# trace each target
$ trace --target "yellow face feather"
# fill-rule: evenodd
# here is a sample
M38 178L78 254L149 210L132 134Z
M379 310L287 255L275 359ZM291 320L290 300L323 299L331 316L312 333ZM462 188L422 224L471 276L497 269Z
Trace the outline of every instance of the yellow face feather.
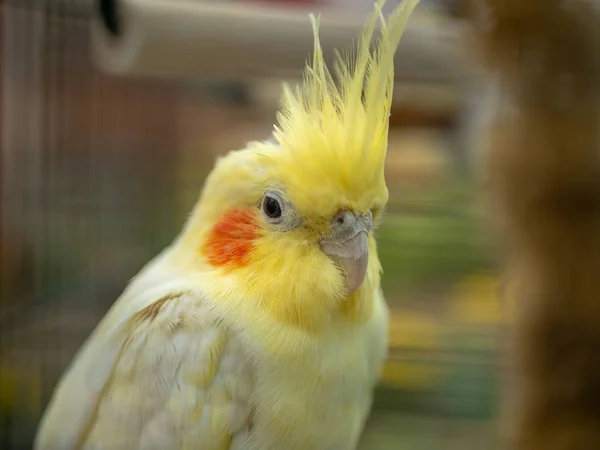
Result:
M282 104L274 134L275 142L253 143L220 159L207 179L202 195L175 248L178 261L205 275L205 291L214 298L229 304L236 310L254 307L280 322L313 330L335 319L336 313L357 321L368 320L375 291L379 289L380 271L371 219L376 220L388 200L384 171L394 74L393 58L408 19L418 0L407 0L398 6L385 22L381 13L385 0L379 0L365 26L356 49L344 57L336 52L335 72L337 83L325 63L318 36L319 20L311 16L315 38L313 58L306 66L304 82L294 90L284 85ZM279 217L270 217L268 201L275 199L279 208ZM379 35L374 37L378 19L381 23ZM352 280L359 280L351 290Z

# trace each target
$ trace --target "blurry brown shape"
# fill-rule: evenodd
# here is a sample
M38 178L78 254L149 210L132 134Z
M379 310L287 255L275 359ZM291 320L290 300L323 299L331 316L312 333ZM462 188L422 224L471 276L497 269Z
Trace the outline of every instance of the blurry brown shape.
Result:
M14 306L18 299L28 292L31 288L28 282L31 278L33 273L33 267L32 252L20 238L9 230L6 221L1 221L0 226L1 239L0 246L0 315L4 313L7 308Z
M442 181L449 168L449 152L440 133L433 129L390 129L389 136L388 154L386 161L386 178L391 188L409 183L434 184Z
M518 302L518 318L513 349L514 384L511 388L512 403L506 415L511 424L509 448L517 450L600 450L600 174L598 121L600 112L600 13L592 1L526 0L472 0L469 17L477 46L488 68L500 78L498 104L490 132L490 174L495 199L507 222L511 290Z
M0 137L2 141L0 148L0 315L4 312L5 308L11 306L11 299L23 293L21 288L25 285L25 281L32 272L31 250L14 230L9 227L6 200L8 193L6 178L6 172L4 153L6 126L4 121L0 119ZM5 55L4 46L0 45L0 74L5 71ZM6 6L0 4L0 33L4 33L4 17ZM6 94L3 89L6 85L2 84L0 90L0 105L4 105Z
M457 86L435 83L402 82L395 83L390 121L390 127L409 126L423 126L447 128L455 125L457 116L462 106L462 93Z

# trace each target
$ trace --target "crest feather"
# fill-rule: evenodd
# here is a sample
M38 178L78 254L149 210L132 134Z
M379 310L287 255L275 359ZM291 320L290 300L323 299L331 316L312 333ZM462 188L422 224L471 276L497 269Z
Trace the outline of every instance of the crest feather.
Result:
M381 12L386 0L378 0L372 13L366 21L357 44L344 52L335 51L332 73L326 65L319 37L320 18L310 14L314 36L314 48L312 58L306 65L303 82L294 91L288 84L284 85L282 102L274 135L280 145L294 155L295 164L302 160L309 164L306 168L324 174L330 173L335 167L342 188L349 188L351 183L357 189L362 189L382 176L387 148L387 139L394 80L394 55L404 32L407 21L419 0L405 0L397 6L386 20ZM375 32L380 21L379 33Z

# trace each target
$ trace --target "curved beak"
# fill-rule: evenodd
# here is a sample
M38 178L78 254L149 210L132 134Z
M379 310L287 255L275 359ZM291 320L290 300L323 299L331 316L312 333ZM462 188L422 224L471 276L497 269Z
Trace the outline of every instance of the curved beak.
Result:
M345 210L339 212L333 219L331 224L332 230L332 234L328 237L320 241L321 248L330 258L340 265L345 274L347 283L347 294L348 296L355 292L362 284L366 275L369 255L368 250L368 234L372 227L372 216L371 212L365 215L357 215L350 211Z

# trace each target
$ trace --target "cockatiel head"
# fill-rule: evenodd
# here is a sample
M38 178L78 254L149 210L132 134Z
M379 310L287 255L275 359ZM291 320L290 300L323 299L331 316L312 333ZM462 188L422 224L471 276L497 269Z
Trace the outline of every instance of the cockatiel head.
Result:
M409 16L419 0L407 0L398 6L386 21L380 12L386 0L379 0L365 26L356 48L344 55L337 53L333 76L325 63L318 36L319 20L311 16L314 33L314 53L305 70L303 83L294 90L285 84L273 142L251 142L245 149L232 152L219 160L206 182L203 193L176 246L179 254L192 269L202 274L208 294L232 305L257 306L260 312L304 329L315 328L342 315L358 321L368 318L370 310L369 300L379 288L380 267L372 231L388 199L384 170L394 74L393 58ZM379 20L381 24L379 34L375 31Z

